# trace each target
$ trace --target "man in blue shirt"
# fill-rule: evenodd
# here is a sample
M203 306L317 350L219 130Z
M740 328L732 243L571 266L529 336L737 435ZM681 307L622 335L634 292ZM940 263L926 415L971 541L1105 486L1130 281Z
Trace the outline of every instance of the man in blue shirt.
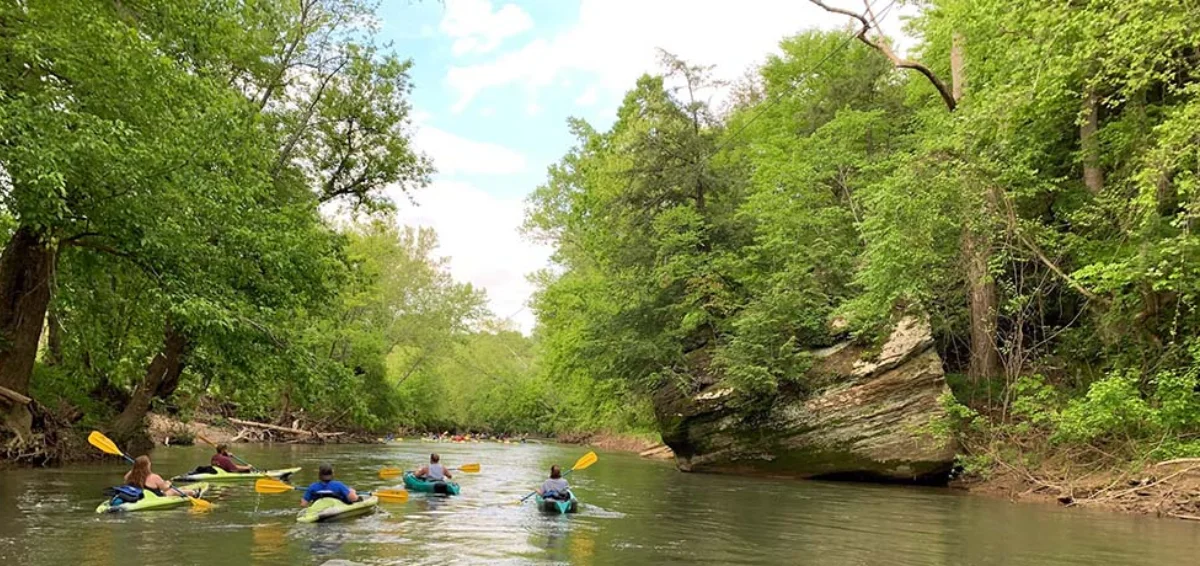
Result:
M319 481L309 486L301 500L301 506L305 507L320 498L330 497L338 499L345 503L350 504L357 503L360 499L355 490L338 481L333 480L333 467L329 464L322 464L319 468Z

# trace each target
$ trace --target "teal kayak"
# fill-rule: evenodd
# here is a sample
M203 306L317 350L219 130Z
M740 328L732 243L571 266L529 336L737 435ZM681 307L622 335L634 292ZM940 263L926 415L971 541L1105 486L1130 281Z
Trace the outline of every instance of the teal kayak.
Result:
M301 467L274 470L256 471L241 473L228 472L218 467L202 467L207 470L211 468L212 472L202 472L198 469L183 475L175 476L171 481L190 482L196 482L200 481L213 482L255 480L265 478L271 478L286 481L293 474L300 471Z
M307 523L326 522L355 517L369 513L378 505L378 497L370 496L352 504L347 504L335 498L328 497L319 499L300 512L296 520L300 523Z
M189 505L189 498L177 494L171 495L159 496L149 490L144 490L142 499L135 502L124 502L115 498L104 501L96 509L96 513L110 513L155 510L169 509ZM207 483L198 484L178 487L189 490L198 490L201 498L209 487ZM168 493L176 493L172 491Z
M456 482L437 481L428 481L418 478L411 472L405 472L403 479L406 489L413 492L430 493L446 495L459 495L461 487Z
M562 514L578 512L578 500L571 492L569 500L550 499L543 498L539 493L536 497L536 501L538 508L545 512Z

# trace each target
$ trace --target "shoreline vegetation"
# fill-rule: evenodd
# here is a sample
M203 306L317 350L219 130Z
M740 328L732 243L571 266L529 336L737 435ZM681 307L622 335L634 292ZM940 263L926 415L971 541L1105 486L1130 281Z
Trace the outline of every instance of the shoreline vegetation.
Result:
M43 466L92 457L80 431L100 429L129 453L148 449L155 434L182 442L199 430L228 440L367 442L398 429L536 431L559 439L663 456L650 430L671 441L685 414L663 409L671 398L698 399L720 416L679 451L716 465L741 456L774 408L801 415L830 391L823 408L861 401L859 358L839 372L812 372L822 352L878 351L899 320L919 320L932 383L949 391L937 401L922 396L924 415L946 414L924 432L948 442L927 464L971 492L1188 519L1200 517L1200 235L1200 22L1190 2L1096 0L1064 8L1040 0L924 0L907 25L914 41L902 58L892 49L869 2L858 12L809 1L847 19L848 29L797 32L731 85L707 65L661 52L661 70L636 79L605 129L572 117L567 126L576 141L528 198L524 235L552 249L552 266L531 276L536 326L529 335L490 309L485 291L453 277L433 230L401 225L395 212L412 192L430 188L436 165L416 146L410 61L378 37L376 1L201 3L0 2L0 377L0 451L6 465ZM830 475L863 471L854 457L822 461L822 439L797 426L772 444L790 458L762 452L734 463L748 468L825 466ZM877 366L873 390L888 392L890 367ZM195 430L165 416L223 424Z
M155 446L190 445L201 443L200 436L216 443L277 443L292 444L385 443L390 441L377 433L358 431L317 431L230 418L210 417L190 420L186 422L163 415L151 414L148 418L147 434ZM453 433L443 431L447 436L437 442L504 442L557 443L585 446L611 451L632 452L654 460L671 458L669 447L664 446L656 433L620 433L608 432L568 433L548 437L527 434ZM406 441L417 441L441 434L433 431L402 430L393 433L393 437ZM453 437L463 437L456 441Z

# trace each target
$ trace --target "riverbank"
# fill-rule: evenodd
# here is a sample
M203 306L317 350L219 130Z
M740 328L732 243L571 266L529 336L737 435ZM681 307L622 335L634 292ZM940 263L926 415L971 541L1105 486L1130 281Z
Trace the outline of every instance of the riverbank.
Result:
M280 441L275 438L263 438L264 434L281 433L285 435L283 443L375 443L381 441L377 434L352 431L311 431L262 423L247 426L248 421L221 418L195 419L186 422L163 415L151 414L147 420L147 433L156 445L188 445L199 441L203 438L215 443L226 443ZM634 452L651 459L672 459L673 454L656 433L617 433L604 431L589 433L567 433L549 439L558 443L584 446L610 451ZM425 436L418 432L409 432L412 437Z
M1115 512L1200 521L1200 458L1182 458L1133 467L1126 470L1111 468L1084 470L1070 463L1043 464L1035 469L1028 469L1000 462L984 476L965 477L951 482L950 487L978 495L1006 499L1010 501L1096 509Z

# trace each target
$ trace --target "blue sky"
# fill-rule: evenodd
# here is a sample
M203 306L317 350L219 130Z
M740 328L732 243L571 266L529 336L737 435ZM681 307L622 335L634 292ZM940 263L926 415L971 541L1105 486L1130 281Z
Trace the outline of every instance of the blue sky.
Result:
M383 0L379 13L382 38L401 56L413 59L413 99L417 148L432 157L439 171L432 185L413 196L415 205L399 198L402 223L435 227L455 277L487 289L493 312L528 332L535 322L525 305L533 289L525 276L546 266L550 250L527 241L517 232L524 214L524 199L544 179L546 168L562 156L573 143L565 125L568 116L582 117L600 128L609 126L624 93L642 73L657 71L657 48L665 49L691 62L716 65L717 75L735 80L773 51L781 38L811 28L842 28L847 18L831 15L802 0L529 0L525 1L457 0ZM884 29L896 34L902 12L896 9L885 18ZM861 11L861 0L840 0L835 5Z

